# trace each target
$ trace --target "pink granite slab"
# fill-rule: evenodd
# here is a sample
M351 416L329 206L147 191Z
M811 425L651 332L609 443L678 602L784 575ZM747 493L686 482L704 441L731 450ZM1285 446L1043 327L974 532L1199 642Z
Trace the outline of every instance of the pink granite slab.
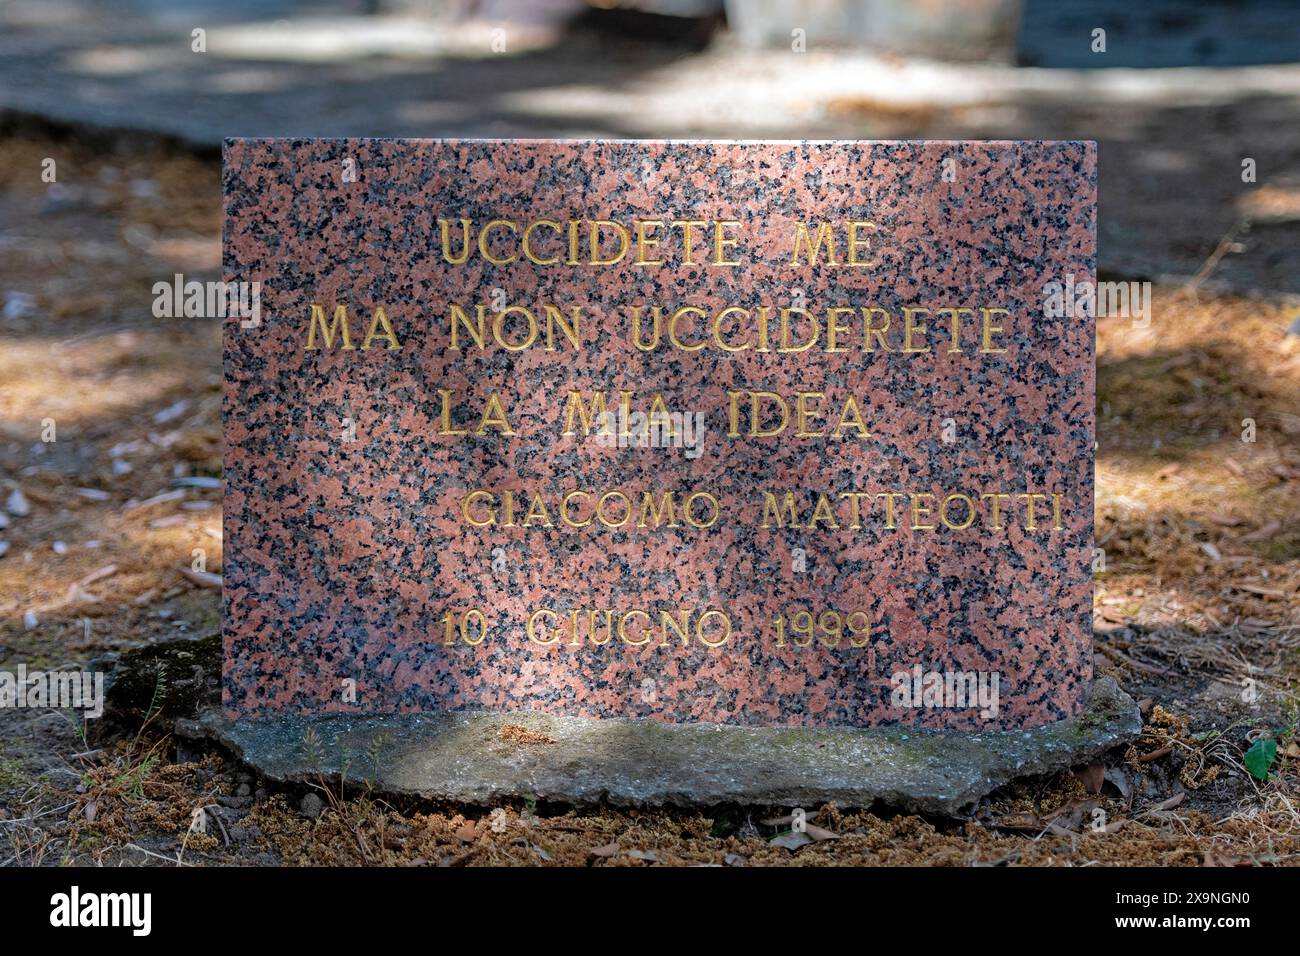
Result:
M225 148L225 279L261 282L261 325L225 320L225 703L227 715L509 710L751 725L904 725L958 729L1033 727L1080 713L1091 678L1094 320L1084 313L1053 318L1043 306L1048 283L1094 279L1096 146L1074 142L911 143L881 142L755 143L355 140L229 140ZM932 354L638 350L630 344L628 304L784 306L801 302L815 312L829 305L932 306L1007 308L1002 354L951 353L930 316ZM564 267L443 261L437 219L739 219L741 269L683 264L681 245L665 242L663 266ZM759 528L763 490L794 491L805 518L818 492L1060 493L1060 528L1042 501L1035 529L1008 517L994 530L985 510L969 529L914 530L904 508L891 531L875 498L859 529ZM460 501L472 489L542 494L551 505L577 489L715 493L724 515L712 528L472 527L461 518ZM562 436L567 389L663 393L671 409L705 413L704 453L689 459L680 448L611 447L592 438ZM489 303L496 288L513 304L583 306L583 350L449 350L446 304ZM871 436L833 439L728 439L727 390L822 391L829 407L858 396ZM733 631L722 647L652 637L640 646L585 632L544 646L527 638L525 621L543 607L564 623L571 608L687 612L726 611ZM790 236L799 220L875 222L877 266L869 268L790 267ZM999 709L898 706L891 675L914 669L999 675ZM776 644L773 618L802 611L864 612L872 629L866 647ZM382 304L402 347L304 349L312 303L349 305L355 346ZM489 624L482 643L445 645L444 614L481 608ZM501 396L516 434L472 434L490 392ZM440 388L454 391L452 424L471 435L441 435ZM354 160L357 182L343 182L344 159ZM640 637L642 618L631 617L627 635Z

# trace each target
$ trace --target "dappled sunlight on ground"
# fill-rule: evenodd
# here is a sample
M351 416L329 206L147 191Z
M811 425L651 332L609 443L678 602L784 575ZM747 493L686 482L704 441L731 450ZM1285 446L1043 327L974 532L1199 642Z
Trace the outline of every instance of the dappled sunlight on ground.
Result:
M1101 320L1098 333L1097 587L1097 666L1146 702L1147 734L1102 771L1025 781L993 797L964 823L823 808L812 820L828 834L796 853L767 842L783 825L758 808L719 808L706 814L507 806L479 809L379 804L355 788L276 788L256 780L223 756L178 753L176 741L148 735L100 750L60 716L0 713L0 819L8 819L0 862L178 862L652 865L656 863L793 864L1231 864L1300 861L1295 724L1300 655L1300 337L1284 335L1295 311L1280 300L1228 297L1158 285L1149 328L1120 317ZM208 574L222 571L221 492L210 480L221 476L220 337L217 321L154 318L150 285L179 271L215 278L219 215L217 166L188 156L72 153L85 188L55 197L11 170L38 167L49 142L0 138L0 210L22 210L16 239L0 242L0 293L25 295L0 324L0 502L19 488L29 508L0 531L0 667L75 665L131 645L218 631L219 591L184 573L199 556ZM1249 737L1266 731L1280 735L1278 771L1262 784L1241 767ZM187 833L196 806L221 806L224 821L204 835ZM1116 828L1100 835L1088 826L1098 806ZM1255 680L1265 696L1251 703L1239 695L1245 679ZM299 811L306 789L323 810L312 820ZM45 418L56 420L58 441L40 441ZM1245 419L1254 420L1253 441L1242 441Z

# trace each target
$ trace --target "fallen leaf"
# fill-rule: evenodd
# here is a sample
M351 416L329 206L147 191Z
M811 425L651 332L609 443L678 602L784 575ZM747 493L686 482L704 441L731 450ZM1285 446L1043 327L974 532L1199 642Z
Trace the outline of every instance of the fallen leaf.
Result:
M1106 769L1104 773L1104 779L1114 785L1124 799L1128 799L1131 789L1128 776L1121 767L1112 767Z
M186 493L184 489L177 489L172 491L164 492L142 501L130 502L122 508L123 513L130 513L152 507L160 504L183 499Z
M1119 624L1126 623L1131 619L1131 615L1126 614L1120 609L1109 607L1104 607L1095 611L1095 616L1100 617L1101 619L1110 623Z
M1254 531L1241 536L1238 540L1242 542L1253 542L1258 540L1265 539L1282 529L1279 521L1275 520L1271 520Z
M1033 813L1019 813L1017 814L1007 814L992 824L999 829L1033 832L1041 831L1044 825L1042 820Z
M832 840L839 839L840 835L824 828L809 823L805 825L805 832L815 841L819 842L827 840Z
M1262 738L1255 741L1245 754L1243 760L1245 767L1252 776L1259 780L1267 780L1270 769L1276 757L1278 747L1276 740L1269 738Z
M1080 826L1086 815L1090 814L1093 808L1099 805L1098 801L1088 799L1069 802L1052 813L1049 819L1048 828L1054 826L1061 829L1068 829L1072 830Z
M460 840L467 843L474 841L478 835L475 821L468 821L456 830L454 835Z
M222 576L203 571L195 571L187 567L183 567L178 570L184 577L193 582L202 586L217 589L221 589L223 585L223 580Z
M1100 793L1105 777L1105 767L1100 761L1095 761L1082 769L1075 771L1075 775L1084 786L1088 793L1095 795Z
M815 841L805 833L796 831L791 831L779 835L769 840L769 845L783 848L792 851L796 851L800 848Z
M30 513L30 506L22 490L15 487L11 492L6 501L6 510L12 515L16 517L24 517Z
M1151 811L1166 811L1171 810L1183 803L1186 798L1186 791L1181 791L1161 803L1150 808Z
M1231 867L1254 866L1252 862L1235 857L1213 855L1211 851L1207 849L1204 854L1204 861L1202 865L1205 867Z
M1286 592L1277 589L1248 584L1236 584L1232 586L1237 590L1268 597L1283 598L1287 596Z
M1169 755L1173 750L1173 744L1168 744L1150 752L1140 755L1136 758L1138 763L1150 763Z
M81 587L86 587L95 582L115 574L118 569L116 564L110 564L96 570L79 580L76 584Z

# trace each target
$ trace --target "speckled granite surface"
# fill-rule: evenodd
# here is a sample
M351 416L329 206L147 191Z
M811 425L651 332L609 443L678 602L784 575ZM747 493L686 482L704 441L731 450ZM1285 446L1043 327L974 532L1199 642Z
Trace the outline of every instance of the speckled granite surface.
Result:
M225 700L228 716L479 709L748 725L911 726L976 730L1035 726L1079 714L1091 678L1090 651L1094 371L1092 318L1044 315L1045 284L1094 276L1096 147L1083 143L629 143L229 140L225 150L225 278L261 282L262 324L251 330L228 318L225 337ZM637 349L629 341L628 304L772 307L880 306L899 324L903 307L1007 308L1002 354L979 354L979 324L963 328L964 352L950 352L945 318L928 316L930 353L863 352L863 329L845 353ZM437 219L737 219L739 269L684 264L682 247L664 242L662 266L540 266L527 261L445 263ZM724 517L712 527L473 527L460 517L461 500L473 488L547 498L553 517L570 489L715 493ZM680 448L621 448L562 434L567 389L663 393L670 409L705 414L703 454L689 459ZM449 350L447 303L489 303L496 288L513 304L583 306L582 350ZM870 434L818 439L728 437L727 391L821 392L829 409L856 395ZM996 528L986 508L967 529L917 530L902 498L897 527L888 529L881 492L935 494L994 492L1060 494L1060 516L1042 506L1035 529L1014 513ZM992 719L969 708L900 708L891 701L891 674L917 668L999 674L1000 706ZM690 612L724 609L735 625L722 646L654 637L638 647L603 633L603 609ZM795 222L872 220L875 267L856 269L788 265ZM304 350L311 303L350 305L357 344L382 304L402 347ZM866 613L871 633L866 646L778 643L772 619L802 610ZM794 492L805 520L818 493L831 495L840 527L760 528L764 491ZM524 623L535 610L599 609L596 632L543 645L529 639ZM481 644L445 644L444 614L482 608L489 625ZM472 434L490 392L501 396L515 434ZM841 492L865 492L861 527L852 529ZM448 424L470 435L444 435L440 388L454 393ZM727 326L730 342L753 341L754 330ZM344 159L355 160L357 182L343 182ZM707 325L683 324L693 341Z

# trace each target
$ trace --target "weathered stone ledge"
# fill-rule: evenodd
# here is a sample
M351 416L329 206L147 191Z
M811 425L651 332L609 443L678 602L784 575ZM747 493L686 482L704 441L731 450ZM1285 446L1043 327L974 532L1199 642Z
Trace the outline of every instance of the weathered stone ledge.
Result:
M1079 717L1027 731L993 731L975 734L895 729L813 728L751 728L710 724L670 725L651 720L596 720L528 712L296 717L262 720L229 720L212 711L176 725L180 736L217 741L271 780L282 782L346 781L369 783L379 792L472 804L488 804L512 797L579 804L606 803L622 806L705 806L730 803L810 807L829 800L846 807L864 807L878 801L916 812L957 816L988 793L1018 777L1055 771L1088 761L1139 734L1142 723L1135 702L1109 677L1094 681L1086 711ZM500 736L506 725L520 726L552 742L522 743Z

